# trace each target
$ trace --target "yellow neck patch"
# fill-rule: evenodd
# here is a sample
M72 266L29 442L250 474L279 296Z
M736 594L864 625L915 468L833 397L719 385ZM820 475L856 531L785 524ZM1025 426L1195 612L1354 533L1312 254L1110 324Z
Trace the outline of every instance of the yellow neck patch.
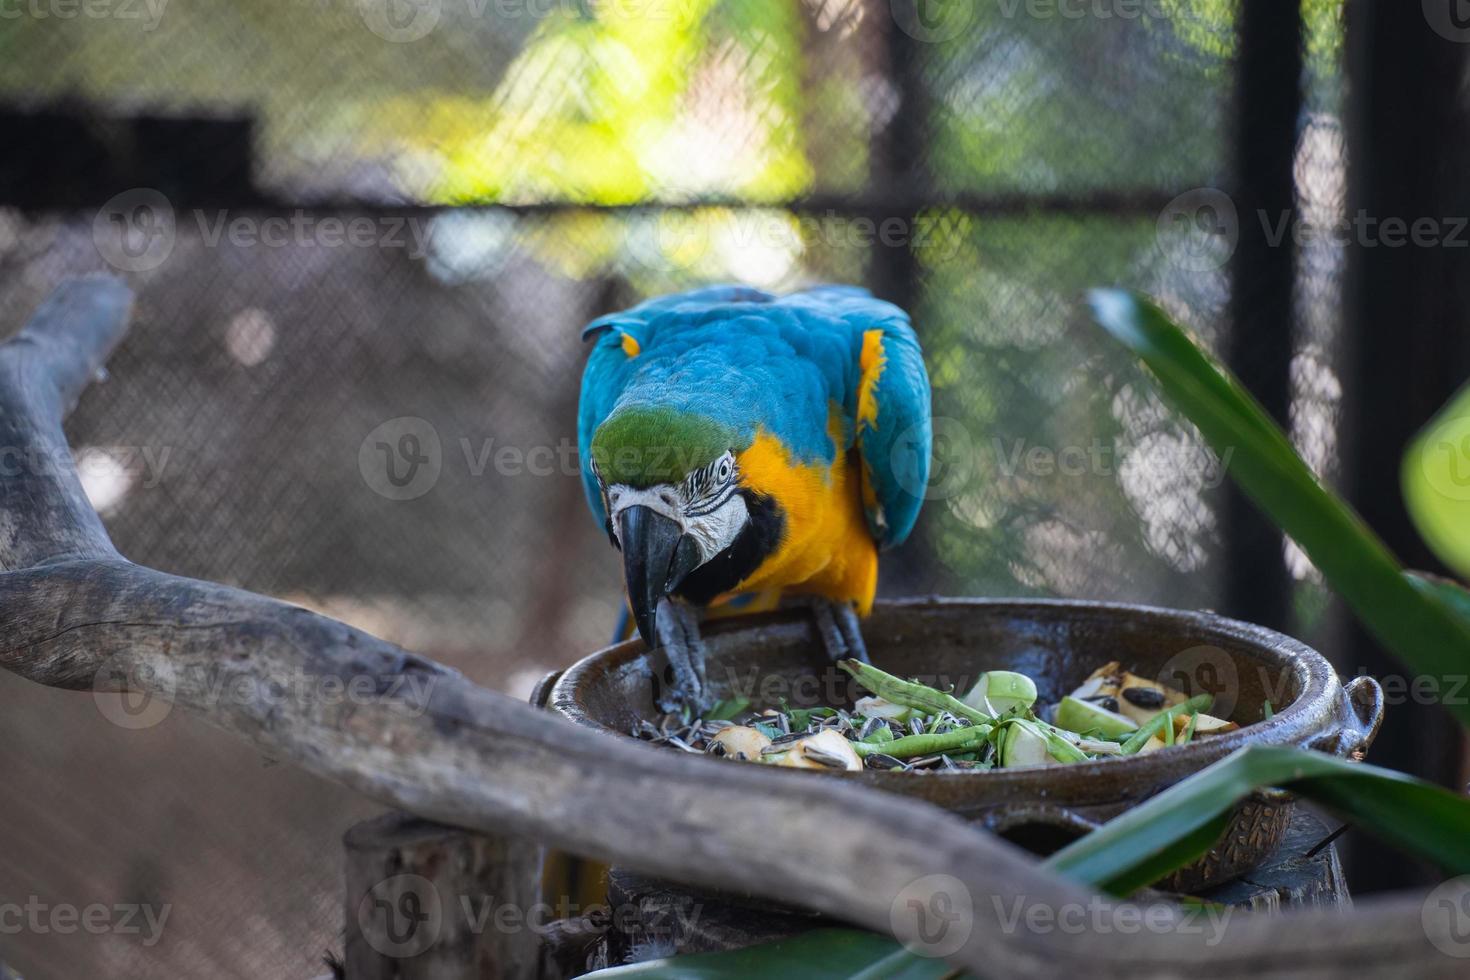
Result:
M742 592L776 589L795 594L815 594L854 604L863 615L870 610L877 583L877 551L862 511L859 470L846 454L839 452L832 466L796 462L778 438L760 431L750 447L738 456L742 485L771 498L779 505L785 521L780 546L736 590ZM829 430L835 446L842 446L840 416L835 409L829 413Z

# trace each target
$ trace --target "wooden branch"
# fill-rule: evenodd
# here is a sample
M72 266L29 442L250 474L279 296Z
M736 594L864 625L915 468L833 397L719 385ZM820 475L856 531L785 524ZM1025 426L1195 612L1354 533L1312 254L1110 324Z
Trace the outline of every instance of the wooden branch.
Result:
M531 706L471 684L454 672L331 619L252 593L144 569L117 556L62 455L44 473L0 480L0 665L40 683L68 688L141 689L159 694L268 753L419 816L496 835L517 835L670 879L775 898L908 939L982 975L1022 979L1077 972L1098 980L1160 976L1454 976L1463 964L1440 953L1427 937L1418 897L1360 903L1355 912L1228 919L1224 936L1193 930L1170 907L1149 911L1150 928L1124 928L1116 905L1100 907L1087 890L1043 872L1025 853L937 808L815 776L688 756L573 726ZM66 285L17 339L0 347L0 401L7 440L27 450L60 446L60 415L117 340L126 303L117 285L90 281ZM1452 942L1447 919L1435 939Z
M0 535L0 570L30 567L59 557L98 558L116 554L97 514L86 500L60 424L125 332L133 295L123 283L107 277L67 281L50 296L20 333L5 343L0 360Z

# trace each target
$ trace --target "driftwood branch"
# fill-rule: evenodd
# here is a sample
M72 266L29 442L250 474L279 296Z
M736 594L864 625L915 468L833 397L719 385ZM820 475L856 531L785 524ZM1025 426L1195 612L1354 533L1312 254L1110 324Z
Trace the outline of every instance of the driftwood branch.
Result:
M0 352L0 439L32 461L24 474L0 482L0 666L51 687L152 691L279 758L422 817L497 835L520 836L666 878L752 893L798 904L943 950L952 962L985 976L1046 977L1070 973L1104 978L1460 975L1463 962L1441 954L1426 933L1418 897L1361 902L1353 912L1229 918L1223 935L1192 930L1169 908L1150 909L1147 927L1125 930L1113 914L1084 915L1047 928L1030 910L1056 915L1099 907L1089 891L1044 872L1025 853L933 807L812 776L687 756L578 728L513 699L475 686L456 673L336 621L249 592L159 573L119 557L84 497L65 450L60 419L125 330L129 294L115 281L83 280L67 283ZM916 911L960 941L952 950L932 931L916 935ZM1448 920L1435 937L1450 943Z

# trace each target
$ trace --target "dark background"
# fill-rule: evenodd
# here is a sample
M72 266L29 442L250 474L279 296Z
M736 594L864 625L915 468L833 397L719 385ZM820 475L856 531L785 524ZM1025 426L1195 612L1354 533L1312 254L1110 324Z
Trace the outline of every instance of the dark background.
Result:
M1242 376L1325 479L1346 492L1410 565L1435 569L1399 504L1398 461L1408 439L1470 374L1469 279L1464 250L1273 243L1259 215L1325 228L1357 210L1409 219L1470 214L1464 86L1470 51L1413 4L1269 0L1042 5L984 0L633 0L529 4L475 0L167 3L158 11L120 0L93 17L29 7L0 23L0 331L11 331L63 276L102 271L124 275L140 294L132 333L68 425L88 483L123 554L158 568L244 586L306 604L451 663L479 682L524 696L539 675L603 644L617 615L619 568L558 448L573 441L584 321L642 297L715 280L789 289L814 281L858 281L911 310L929 359L940 436L938 478L914 539L885 562L882 591L1112 598L1223 611L1285 629L1318 645L1345 673L1403 673L1350 623L1307 561L1232 491L1193 430L1083 317L1083 290L1116 283L1148 290ZM372 806L248 751L178 713L141 732L110 725L91 698L39 688L0 676L0 901L169 901L173 916L157 949L125 936L0 936L0 955L27 975L308 976L340 935L339 834ZM426 420L440 440L438 481L414 500L385 499L358 460L370 432L406 415ZM1464 785L1462 741L1437 709L1393 704L1373 760ZM1423 871L1349 838L1359 891L1413 881ZM140 261L118 249L122 227L167 237ZM324 220L368 220L371 241L339 244ZM280 244L248 237L272 217L308 229ZM556 452L552 473L494 453ZM247 237L213 236L221 222L243 222Z

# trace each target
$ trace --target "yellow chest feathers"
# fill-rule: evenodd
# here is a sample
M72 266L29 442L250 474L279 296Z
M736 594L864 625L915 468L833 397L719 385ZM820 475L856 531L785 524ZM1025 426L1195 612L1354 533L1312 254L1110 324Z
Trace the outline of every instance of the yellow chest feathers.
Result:
M861 615L870 611L877 584L877 547L869 532L863 512L861 466L854 454L840 454L830 467L821 464L807 465L793 460L778 440L762 432L739 457L741 480L747 487L776 501L785 519L779 547L737 588L741 592L776 590L789 594L814 594L854 604Z

